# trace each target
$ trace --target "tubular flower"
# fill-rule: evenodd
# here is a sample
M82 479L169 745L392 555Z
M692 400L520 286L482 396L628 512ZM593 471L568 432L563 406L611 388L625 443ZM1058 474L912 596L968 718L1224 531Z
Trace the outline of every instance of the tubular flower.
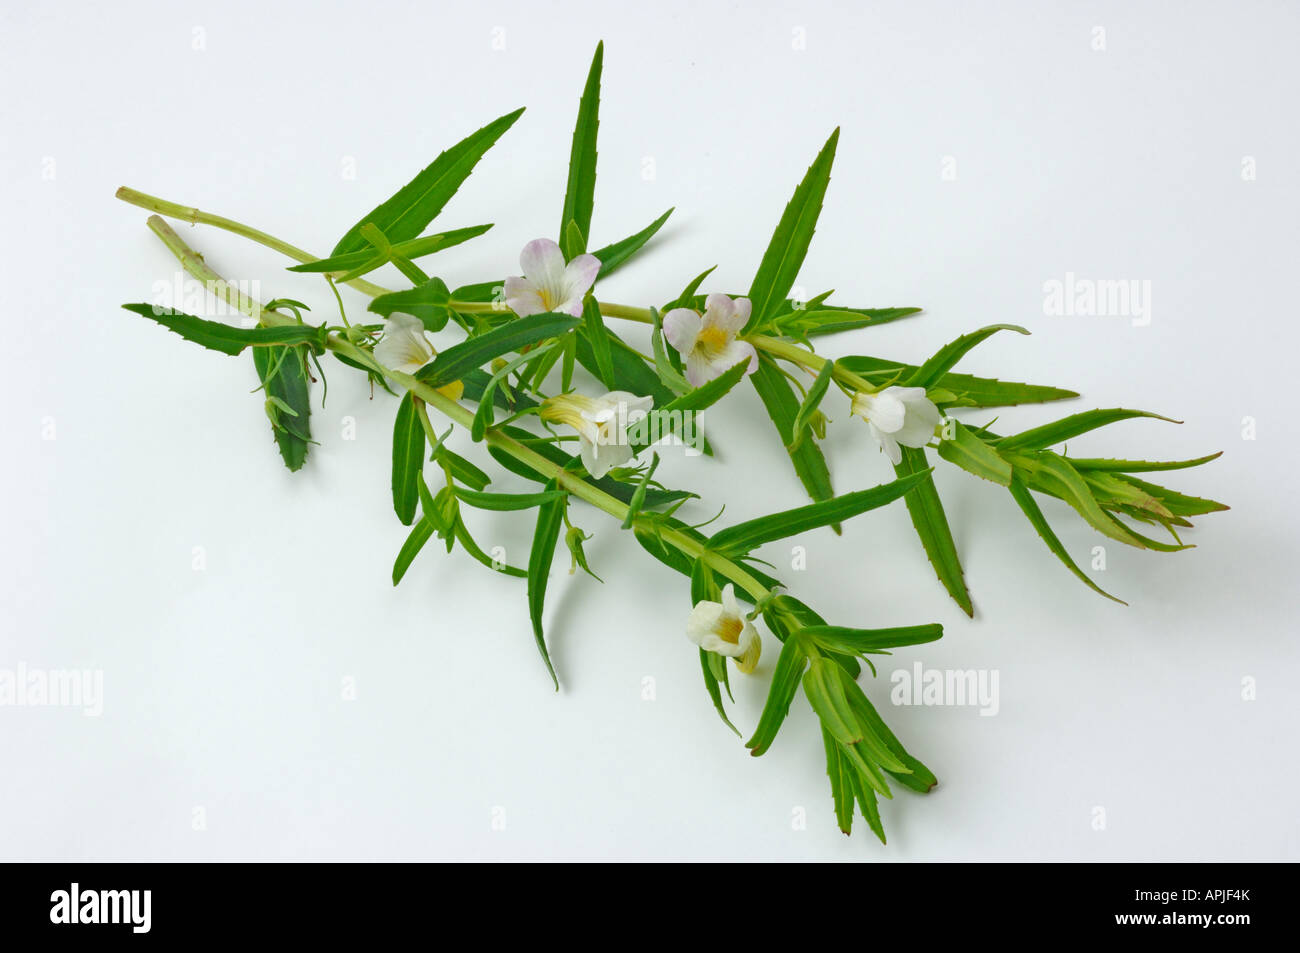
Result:
M694 607L686 623L686 633L689 640L706 650L733 658L739 670L747 675L755 669L761 653L761 639L755 627L745 617L735 597L733 584L729 583L721 591L722 602L700 601Z
M596 479L603 477L613 468L629 462L635 456L627 436L628 426L648 413L653 404L653 399L621 391L612 391L597 399L578 394L560 395L548 398L542 403L541 416L543 420L565 424L577 430L580 441L580 455L589 474Z
M691 385L697 387L716 378L742 360L749 360L748 375L758 369L758 356L752 344L736 337L751 317L751 302L746 298L731 299L728 295L715 293L707 297L703 316L689 308L673 308L662 317L665 339L685 357L686 368L685 376Z
M943 417L936 405L927 398L925 388L894 385L876 393L857 392L852 396L851 413L867 421L870 431L892 463L896 465L901 461L900 445L916 448L924 447L933 436Z
M601 266L600 260L590 254L577 255L566 264L563 253L556 242L541 238L529 242L520 253L520 266L524 273L522 277L506 277L504 285L506 303L519 317L548 312L564 312L576 317L581 317L584 298L593 285Z
M382 339L374 346L374 358L388 370L413 375L438 354L425 335L424 326L420 319L407 314L394 314L385 320ZM464 391L463 382L456 381L437 389L442 393L454 400L459 400Z

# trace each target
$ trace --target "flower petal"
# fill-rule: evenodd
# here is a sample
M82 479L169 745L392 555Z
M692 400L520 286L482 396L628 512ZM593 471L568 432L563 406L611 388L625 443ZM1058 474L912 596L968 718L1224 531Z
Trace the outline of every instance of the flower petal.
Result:
M756 629L752 624L747 622L738 639L737 647L740 651L736 659L737 669L746 674L752 673L756 667L761 655L761 639Z
M694 387L699 387L720 375L725 368L719 368L712 362L707 357L700 348L694 348L686 354L685 367L685 376L690 384Z
M563 254L557 243L547 238L538 238L526 244L520 255L520 265L525 277L538 287L559 290L565 279L565 262Z
M506 277L504 284L505 299L507 306L519 316L524 317L534 314L545 313L547 309L535 285L528 278L514 277Z
M726 613L732 616L741 616L742 614L739 604L735 596L734 587L732 583L728 582L721 591L721 603Z
M752 313L752 304L750 299L742 297L734 300L735 313L740 322L737 331L741 330L749 321Z
M902 402L886 390L868 397L866 401L868 420L883 432L888 433L893 433L901 428L905 422L906 416L906 408Z
M576 316L580 316L583 299L593 285L601 267L601 261L593 255L581 254L573 258L565 267L566 303L576 301L578 310L572 313ZM570 310L562 305L557 310Z
M721 293L713 293L706 298L706 307L704 322L706 326L713 326L723 330L733 335L741 329L747 321L749 316L748 309L743 315L737 307L738 302Z
M433 358L435 352L425 336L423 322L412 315L395 314L385 320L383 336L374 348L375 359L390 370L408 374L413 373Z
M694 606L686 623L686 634L688 639L703 648L705 640L710 638L717 639L715 632L719 622L725 610L720 603L709 601L700 601Z
M893 435L881 431L873 422L868 421L869 430L880 446L882 450L894 465L898 465L901 461L901 451L898 444Z
M746 341L732 340L715 362L720 366L729 369L742 361L748 361L749 365L745 375L754 374L759 367L759 360L756 350L753 345Z
M688 354L694 347L702 329L702 320L699 314L693 310L685 308L675 308L663 315L662 322L664 335L669 344L681 354Z
M912 410L910 406L904 426L893 434L896 441L902 445L917 448L926 446L935 435L935 430L940 421L937 409L931 414L922 409Z

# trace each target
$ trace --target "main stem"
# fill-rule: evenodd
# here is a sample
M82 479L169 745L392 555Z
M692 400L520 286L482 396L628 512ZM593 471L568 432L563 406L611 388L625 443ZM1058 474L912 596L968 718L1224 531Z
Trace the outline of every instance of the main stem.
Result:
M485 443L508 454L531 469L555 481L560 488L608 514L622 524L627 518L630 508L620 500L590 484L579 475L555 463L506 433L489 428L484 437ZM162 218L154 214L148 221L149 226L180 262L182 267L232 307L268 326L295 324L293 318L265 307L241 293L207 265L201 255L188 246ZM415 377L385 368L375 360L371 352L332 332L326 339L327 348L399 383L450 420L467 429L472 427L474 415L469 409ZM660 539L692 560L702 558L713 569L743 588L756 602L771 595L766 586L742 566L720 554L708 550L697 540L676 528L658 524L654 528Z

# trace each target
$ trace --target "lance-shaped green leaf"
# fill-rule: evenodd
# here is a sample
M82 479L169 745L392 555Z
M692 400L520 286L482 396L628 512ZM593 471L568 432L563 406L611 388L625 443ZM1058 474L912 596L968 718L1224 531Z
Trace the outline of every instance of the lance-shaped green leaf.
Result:
M1067 457L1067 459L1076 470L1121 471L1128 473L1175 470L1196 467L1215 460L1222 455L1222 451L1205 456L1181 461L1150 461L1103 458L1083 458Z
M462 243L483 234L494 226L490 224L483 224L393 243L384 249L370 247L288 267L289 271L305 273L346 273L349 281L396 259L413 260Z
M768 695L756 729L746 745L754 756L760 756L769 749L786 717L807 664L807 657L798 638L790 638L785 641L775 666Z
M940 376L932 386L955 395L956 400L935 403L974 407L1000 407L1078 398L1077 392L1055 387L1006 381L960 373L949 372ZM916 373L918 366L866 356L849 356L838 359L837 363L840 367L862 377L874 385L881 386L906 380Z
M923 478L914 490L904 498L914 527L926 553L940 581L952 597L967 615L973 615L973 606L964 581L962 567L943 507L929 470L924 450L919 448L901 447L901 462L895 466L895 472L900 478L923 472Z
M835 361L827 360L818 373L800 405L792 425L795 446L788 449L797 449L798 445L809 431L811 422L831 382L835 367Z
M691 385L685 378L671 356L676 351L672 351L665 345L660 312L652 307L653 330L651 336L655 369L662 384L679 396L691 390Z
M470 174L481 157L522 114L521 108L490 123L443 152L413 179L353 226L336 245L331 254L335 255L364 250L368 244L360 232L367 223L374 223L394 244L416 238L440 212Z
M393 567L392 574L392 581L394 586L398 585L414 559L435 532L435 527L427 520L422 518L415 524L400 550Z
M720 592L713 572L706 559L701 557L696 559L692 565L691 578L691 601L693 605L697 604L702 601L710 601L717 602L720 597Z
M695 440L686 438L688 415L697 415L718 401L737 385L745 374L746 362L742 361L719 376L697 388L690 389L680 396L664 405L651 411L647 423L647 437L653 436L656 440L671 436L680 436L695 446ZM703 442L698 416L692 416L690 420L694 429L694 437ZM638 440L632 447L637 453L643 448L646 441Z
M830 651L853 656L887 653L889 649L932 642L941 638L943 634L942 626L937 624L874 629L859 629L825 625L809 626L800 630L800 635L813 641L820 647Z
M1112 595L1101 588L1076 564L1052 529L1030 491L1018 476L1013 478L1009 488L1012 496L1024 513L1035 530L1053 554L1079 579L1090 588L1101 595L1121 604L1128 605L1124 601Z
M710 657L712 654L701 648L699 652L703 676L707 691L719 716L725 725L738 737L742 737L739 731L727 715L722 697L721 683L713 670Z
M844 761L839 744L831 733L823 725L822 732L827 761L827 773L830 783L838 828L846 835L851 834L855 793L850 779L851 769Z
M938 447L938 454L942 458L977 476L1003 486L1008 486L1012 478L1012 466L991 446L963 424L951 418L944 422L942 429L943 436Z
M814 310L792 311L788 317L778 318L777 325L781 330L795 336L814 337L885 324L920 313L922 309L914 307L876 308L860 308L820 305Z
M1142 539L1104 510L1097 501L1085 480L1064 458L1050 451L1041 450L1029 452L1012 451L1012 461L1018 476L1023 478L1027 486L1062 499L1078 512L1088 524L1109 537L1138 548L1148 548ZM1151 548L1164 548L1162 544Z
M439 353L434 360L420 369L415 376L436 388L458 380L497 357L516 351L544 339L556 336L576 326L581 320L566 314L543 313L517 319L479 335L474 336Z
M862 815L882 845L887 843L879 810L876 792L872 787L862 782L856 774L850 772L848 776L853 795L857 802ZM852 803L848 808L852 812Z
M646 467L636 485L631 499L628 504L626 516L621 526L622 529L628 529L632 527L645 505L646 494L654 473L660 462L659 455L655 453L650 464Z
M429 489L422 474L417 474L417 491L423 520L431 524L438 536L445 540L447 553L452 552L455 540L455 527L459 519L459 504L449 486L443 486L435 496Z
M998 441L998 449L1003 450L1026 449L1042 449L1114 422L1135 418L1152 418L1173 423L1182 423L1171 418L1148 412L1119 408L1093 410L1071 415L1058 421L1003 438Z
M452 299L458 302L483 303L501 302L504 311L504 279L475 283L458 287L451 294Z
M564 495L540 506L531 549L528 568L528 601L530 618L536 644L557 689L559 688L558 679L551 661L544 637L542 616L550 569L562 526L565 507ZM552 480L547 486L547 492L555 492L559 488Z
M572 140L566 191L560 227L559 243L567 260L586 251L585 239L577 246L568 228L571 222L576 224L582 236L589 236L594 203L594 192L596 177L598 119L601 75L603 60L603 43L598 43L580 102L578 115Z
M741 361L717 377L698 387L692 389L670 401L660 409L665 412L684 411L699 412L713 405L733 389L745 375L747 368L747 362Z
M897 776L911 773L906 765L894 755L884 737L878 734L870 720L859 717L859 712L866 708L872 707L859 685L840 666L835 666L846 699L857 723L861 736L858 744L862 755L873 764Z
M584 299L583 310L583 333L590 344L593 357L597 370L597 375L607 390L616 390L616 381L609 337L598 301L589 293Z
M666 222L674 210L670 208L647 227L628 237L599 249L592 253L602 262L598 277L602 278L607 277L624 264L650 240Z
M455 494L461 501L479 509L498 511L516 511L551 504L558 500L562 500L565 495L563 491L547 491L536 493L527 493L515 494L482 492L456 487Z
M505 575L520 578L527 578L527 571L497 560L485 553L469 533L462 519L458 515L454 527L454 538L471 557L488 568Z
M1211 499L1186 495L1162 486L1144 481L1127 474L1116 474L1117 478L1144 492L1159 501L1161 505L1176 516L1182 517L1202 515L1230 509L1227 505Z
M699 288L707 277L716 270L717 264L705 270L694 278L677 298L665 305L662 310L666 311L679 307L688 307L698 311L703 311L706 296L697 294ZM738 296L730 295L734 298Z
M480 442L484 439L486 432L494 423L494 399L501 385L511 373L532 361L546 359L547 354L556 350L556 344L553 342L540 348L525 352L507 363L493 374L477 397L479 403L471 427L471 437L476 442Z
M914 372L910 376L906 381L907 386L931 387L959 361L969 351L1000 330L1010 330L1027 336L1030 332L1019 326L1007 324L995 324L964 335L944 346Z
M292 471L297 471L304 465L311 439L309 422L311 410L308 374L303 353L290 347L254 347L253 354L254 365L268 397L291 410L293 413L277 413L273 422L273 434L285 465Z
M751 317L745 329L747 333L774 316L794 285L810 244L828 185L839 134L838 127L831 135L796 190L786 208L763 257L748 294L752 307Z
M469 402L479 402L484 398L491 380L491 375L482 370L473 370L462 377L464 388L461 400ZM537 406L537 402L530 397L516 390L508 394L498 387L493 387L491 398L496 407L513 412L523 409Z
M877 487L842 495L827 501L812 504L744 522L720 531L713 536L709 546L719 552L736 553L746 552L764 543L792 536L805 531L845 520L898 499L922 483L930 473L926 470Z
M799 409L799 403L788 381L773 361L760 353L758 370L749 377L775 426L782 443L788 449L794 443L794 425ZM834 496L829 471L824 456L815 441L806 439L798 443L789 452L796 474L812 499L818 501L826 500ZM832 529L838 533L840 528L833 524Z
M267 327L241 328L187 314L179 311L147 303L123 304L124 309L150 319L189 341L230 356L239 355L246 347L266 347L282 345L310 344L318 352L322 348L327 331L324 327L301 324Z
M1129 512L1131 507L1143 511L1145 519L1153 518L1161 522L1173 521L1175 515L1154 495L1124 479L1124 474L1101 471L1078 471L1092 492L1099 505L1104 509L1119 509Z
M661 407L673 401L676 395L661 383L657 374L645 361L643 357L627 344L613 331L606 327L606 332L611 348L611 356L617 389L639 395L652 397L655 406ZM577 362L594 376L600 378L600 372L591 343L585 336L580 334L575 339L575 354ZM711 452L706 443L706 454Z
M368 310L386 318L395 313L409 314L420 319L428 331L439 332L447 324L449 317L448 305L451 297L446 285L440 278L435 277L413 288L377 296L371 301Z
M457 454L442 444L437 447L432 454L432 459L450 472L455 480L475 491L482 491L491 481L490 477L472 462Z
M882 740L894 757L903 764L905 770L900 772L890 772L899 782L919 793L927 793L937 785L937 778L924 764L909 753L885 723L869 700L859 690L850 700L860 725Z
M832 662L820 656L812 656L801 680L806 695L812 707L824 726L841 745L853 745L862 740L863 733L846 695L839 667Z
M425 434L414 403L419 399L407 391L400 400L394 423L391 484L394 509L403 525L411 525L418 505L418 484L423 464L425 441Z

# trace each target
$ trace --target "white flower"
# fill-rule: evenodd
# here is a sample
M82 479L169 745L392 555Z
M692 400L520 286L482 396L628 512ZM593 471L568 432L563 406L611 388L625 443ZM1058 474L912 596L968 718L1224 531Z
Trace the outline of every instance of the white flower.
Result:
M404 314L394 314L385 319L382 339L373 347L374 358L387 370L412 375L434 358L437 353L425 334L423 322L418 318ZM454 400L459 400L463 393L463 382L455 381L436 389Z
M893 464L897 465L901 460L900 445L916 448L924 447L934 435L935 429L941 422L942 416L936 405L927 398L925 388L894 385L874 394L858 392L852 396L851 413L866 420L872 434Z
M416 317L404 314L394 314L385 320L382 339L374 346L374 355L377 361L390 370L412 375L431 360L437 353L426 337L422 321Z
M581 317L584 297L593 285L601 266L600 260L593 255L583 254L576 256L566 265L562 251L554 241L542 238L529 242L521 252L520 261L523 277L506 277L504 286L507 305L520 317L546 312L564 312L576 317Z
M751 673L756 666L761 653L761 641L755 626L745 618L735 597L733 584L728 583L721 592L722 602L700 601L694 606L686 624L686 633L689 640L706 650L733 658L742 673Z
M646 415L653 404L653 399L621 391L611 391L599 399L577 394L558 395L543 401L541 419L565 424L574 428L579 434L581 458L589 474L596 479L603 477L613 468L629 462L635 456L627 436L628 426Z
M707 297L703 316L688 308L672 309L663 316L663 331L668 342L685 357L686 377L691 385L697 387L717 377L742 360L749 360L748 375L758 369L758 356L752 344L737 339L737 335L748 322L751 314L751 302L746 298L731 299L728 295L715 293Z

